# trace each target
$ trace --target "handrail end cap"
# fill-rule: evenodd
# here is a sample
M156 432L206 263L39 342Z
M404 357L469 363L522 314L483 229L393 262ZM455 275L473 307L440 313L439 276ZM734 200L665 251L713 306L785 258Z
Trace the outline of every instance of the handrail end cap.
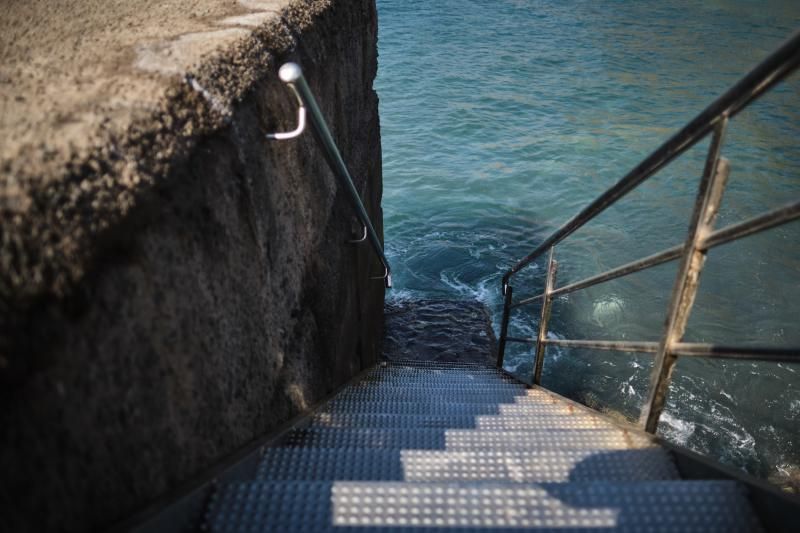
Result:
M302 75L302 70L299 65L293 62L287 62L280 67L279 71L279 75L280 79L286 83L292 83L298 80Z

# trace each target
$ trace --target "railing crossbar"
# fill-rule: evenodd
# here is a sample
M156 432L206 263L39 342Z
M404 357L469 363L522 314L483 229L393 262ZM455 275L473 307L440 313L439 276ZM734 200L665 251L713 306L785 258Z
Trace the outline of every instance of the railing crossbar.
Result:
M800 347L793 347L781 348L758 346L739 346L721 345L706 343L678 342L669 348L669 352L675 356L734 359L762 360L795 363L800 364ZM542 341L544 344L563 347L634 353L657 353L659 342L639 341L621 341L558 339L549 338ZM523 342L532 342L537 339L514 339Z
M647 269L679 258L684 248L684 243L657 253L621 266L572 284L561 287L553 291L553 296L569 293L585 288Z
M672 346L670 351L677 356L728 359L737 359L791 363L800 364L800 347L777 348L773 347L751 346L731 346L700 343L681 342Z
M705 250L748 236L782 225L800 218L800 201L796 202L790 203L765 213L728 226L714 231L700 241L700 246Z
M668 350L673 356L730 359L739 359L793 363L800 364L800 347L793 347L781 348L757 346L734 346L705 343L680 342L672 345ZM542 341L544 344L561 347L633 353L657 353L659 342L639 341L621 341L558 339L549 338ZM533 342L537 339L514 339L520 342Z
M537 302L539 300L545 297L544 293L538 295L524 299L510 305L511 309L526 305Z
M800 200L780 207L765 213L715 231L700 241L698 248L705 251L720 245L765 231L785 224L800 219ZM557 288L552 293L553 297L573 292L644 270L679 258L684 247L684 243L667 249L568 285ZM544 297L544 293L510 304L511 309L536 302Z
M602 350L607 351L633 352L644 353L654 353L658 350L659 342L617 341L587 340L553 339L547 339L543 341L545 344L565 347Z

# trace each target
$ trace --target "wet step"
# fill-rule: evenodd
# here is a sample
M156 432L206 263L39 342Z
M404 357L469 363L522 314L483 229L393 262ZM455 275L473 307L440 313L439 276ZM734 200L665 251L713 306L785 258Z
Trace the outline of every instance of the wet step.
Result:
M747 532L760 530L743 489L732 481L581 482L524 484L516 483L438 483L350 481L254 481L227 485L215 494L208 509L203 529L215 533L266 531L397 531L405 528L416 533L443 530L472 532L483 529L525 528L540 531L555 531L591 529L636 532Z
M534 454L527 451L456 451L302 448L271 448L266 450L257 475L257 480L369 480L435 482L470 481L545 482L590 481L639 481L677 479L678 474L668 453L659 447L625 452L599 452L591 450L541 450Z
M291 447L352 448L385 448L471 450L496 449L535 450L556 448L570 449L619 450L654 446L648 438L619 429L553 429L502 431L458 429L416 429L352 428L332 428L310 427L291 431L280 441L280 445Z

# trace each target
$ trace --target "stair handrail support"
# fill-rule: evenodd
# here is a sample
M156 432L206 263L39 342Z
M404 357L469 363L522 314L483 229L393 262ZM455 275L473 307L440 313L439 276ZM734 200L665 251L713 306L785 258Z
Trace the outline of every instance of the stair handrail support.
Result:
M643 406L640 415L640 424L648 433L655 433L660 415L663 410L672 373L677 357L672 351L673 347L682 340L699 285L699 279L705 262L707 251L701 247L702 239L713 231L713 225L719 209L729 174L730 168L728 161L720 156L729 117L725 116L715 126L703 174L699 187L683 253L671 296L662 336L655 358L651 374L647 400Z
M554 259L555 247L550 247L547 269L547 275L545 287L544 298L542 304L535 353L533 377L533 385L541 385L541 378L546 347L545 340L547 336L547 329L551 313L552 297L552 293L555 287L558 264Z

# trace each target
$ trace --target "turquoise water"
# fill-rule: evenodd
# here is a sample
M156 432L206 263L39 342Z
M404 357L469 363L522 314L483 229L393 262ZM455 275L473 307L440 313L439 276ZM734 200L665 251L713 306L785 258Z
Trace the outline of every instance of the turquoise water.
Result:
M497 327L501 313L500 276L517 260L640 161L800 27L800 2L688 1L655 2L482 0L379 0L379 91L383 146L385 240L396 286L387 298L477 298L490 307ZM776 480L800 474L800 365L683 360L678 365L660 432L674 441L761 476ZM694 341L800 346L800 225L796 223L711 251L685 339ZM560 285L682 242L707 147L705 141L557 248ZM723 226L796 199L800 193L800 81L796 75L733 120L723 150L733 169L717 225ZM658 340L675 271L673 263L560 298L555 302L549 334L557 337ZM544 384L585 403L635 419L645 394L651 356L549 349L544 370ZM515 297L536 294L542 289L541 262L514 278ZM533 305L513 316L511 334L529 336L536 332L539 309ZM527 380L531 369L531 352L516 347L507 354L507 367Z

